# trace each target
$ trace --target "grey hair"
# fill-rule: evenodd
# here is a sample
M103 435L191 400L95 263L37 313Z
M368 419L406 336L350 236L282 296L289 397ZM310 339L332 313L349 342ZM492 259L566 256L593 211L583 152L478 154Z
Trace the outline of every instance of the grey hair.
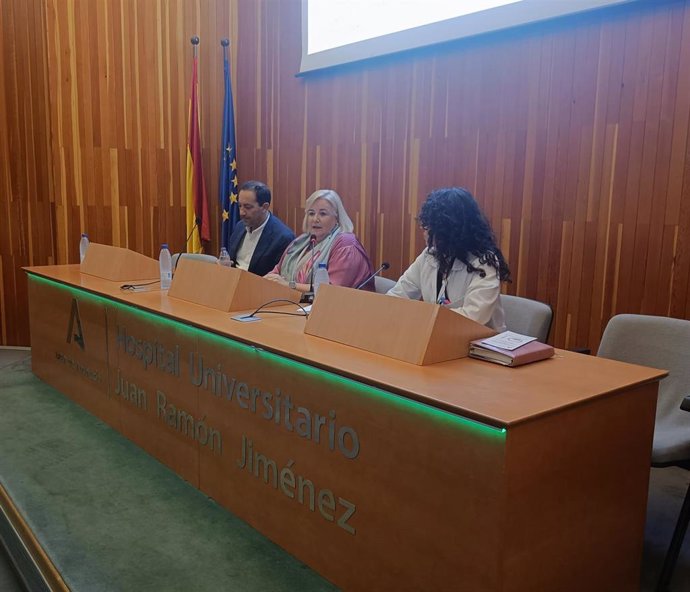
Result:
M353 223L347 213L337 192L330 189L323 189L313 192L307 199L305 205L305 213L303 223L303 233L309 232L307 218L307 212L318 199L324 199L332 205L336 211L337 220L339 225L344 232L352 233L354 229Z

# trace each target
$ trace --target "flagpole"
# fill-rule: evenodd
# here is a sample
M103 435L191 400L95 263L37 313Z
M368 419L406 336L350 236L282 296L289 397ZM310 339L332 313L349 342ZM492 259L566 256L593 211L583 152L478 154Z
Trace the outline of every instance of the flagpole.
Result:
M235 225L239 222L238 188L234 114L232 98L232 87L230 78L229 55L230 39L224 38L219 41L223 49L223 59L225 95L223 109L219 188L219 201L221 209L221 245L229 249L229 240Z
M203 241L209 242L210 238L208 223L208 208L206 190L203 174L201 151L200 123L198 99L198 73L197 69L199 37L195 35L190 40L193 47L192 83L190 98L187 147L186 180L185 186L186 198L186 218L188 235L187 246L187 252L203 252Z

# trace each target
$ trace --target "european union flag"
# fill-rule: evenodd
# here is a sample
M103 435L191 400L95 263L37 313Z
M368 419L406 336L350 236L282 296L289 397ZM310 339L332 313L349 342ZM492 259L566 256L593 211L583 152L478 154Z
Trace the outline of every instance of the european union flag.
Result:
M228 247L229 238L235 225L239 220L238 189L235 132L235 126L230 71L227 48L228 42L223 40L225 95L223 113L222 146L219 189L219 199L222 210L221 227L221 247Z

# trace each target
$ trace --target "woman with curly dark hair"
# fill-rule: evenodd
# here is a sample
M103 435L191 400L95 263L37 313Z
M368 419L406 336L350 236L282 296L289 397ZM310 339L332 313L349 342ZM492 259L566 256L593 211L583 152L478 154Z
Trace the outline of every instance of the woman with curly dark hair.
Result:
M422 207L417 220L424 230L427 246L388 293L393 296L417 299L442 304L465 316L500 332L505 330L504 312L500 300L500 281L510 281L510 272L496 241L488 221L470 192L463 188L452 187L431 191Z

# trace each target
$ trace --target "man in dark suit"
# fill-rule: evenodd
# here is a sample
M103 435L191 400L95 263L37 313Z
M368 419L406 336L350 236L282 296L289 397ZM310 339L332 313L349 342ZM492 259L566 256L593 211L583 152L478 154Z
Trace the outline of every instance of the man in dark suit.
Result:
M295 237L294 233L269 211L271 196L270 189L263 183L256 181L248 181L241 186L238 197L240 220L233 229L228 244L228 252L235 266L261 276L265 275L273 269L280 259L287 246Z

